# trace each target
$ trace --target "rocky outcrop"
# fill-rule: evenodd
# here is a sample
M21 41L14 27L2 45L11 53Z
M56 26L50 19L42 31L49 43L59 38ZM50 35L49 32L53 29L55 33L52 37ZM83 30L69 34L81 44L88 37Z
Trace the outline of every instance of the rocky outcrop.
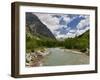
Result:
M43 57L44 57L50 53L46 50L44 51L37 50L39 51L36 51L32 53L26 53L26 66L41 66L42 65L42 61Z

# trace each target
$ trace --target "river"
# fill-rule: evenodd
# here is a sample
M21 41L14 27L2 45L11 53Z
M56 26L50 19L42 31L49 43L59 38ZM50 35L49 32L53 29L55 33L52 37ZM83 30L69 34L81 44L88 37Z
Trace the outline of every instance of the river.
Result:
M50 53L50 54L44 57L42 61L42 66L53 66L66 65L76 65L85 64L89 64L89 56L86 55L86 54L76 51L66 49L56 48L48 48L48 50Z

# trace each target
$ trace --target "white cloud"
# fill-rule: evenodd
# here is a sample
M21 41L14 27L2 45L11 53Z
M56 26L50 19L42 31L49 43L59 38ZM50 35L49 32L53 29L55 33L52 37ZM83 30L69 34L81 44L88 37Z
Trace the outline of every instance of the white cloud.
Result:
M57 14L59 16L60 16L62 17L60 18L55 17L51 17L56 14L51 14L43 13L32 13L34 14L40 19L42 23L46 25L53 33L54 31L55 30L61 27L62 27L59 23L61 18L62 18L63 18L63 19L66 23L66 24L70 22L72 19L73 18L71 18L66 15L61 14ZM66 27L67 27L67 26L66 25Z
M40 13L32 13L34 14L40 19L42 23L46 25L51 31L53 33L56 35L56 38L65 38L72 37L72 38L76 36L77 34L77 36L82 34L89 29L89 25L88 27L89 23L89 17L90 16L80 15L80 17L84 17L86 19L81 20L79 24L76 26L77 30L72 30L69 26L67 29L67 23L68 23L74 19L76 18L76 16L72 18L68 17L68 15L58 14L56 15L61 16L61 18L53 17L52 16L56 14L52 14ZM65 25L67 31L68 29L69 31L69 32L65 34L60 34L60 32L58 31L55 32L54 30L56 30L56 29L64 27ZM65 22L66 20L66 24L64 25L60 25L59 23L61 19L62 17ZM84 27L85 25L85 29Z
M74 30L69 30L70 33L76 32L76 30L72 29Z
M38 17L41 21L42 22L49 28L52 32L59 27L59 19L55 17L51 17L55 14L47 14L43 13L45 14L38 13L34 13L37 17L38 15Z
M69 33L68 32L66 37L68 38L68 37L72 38L76 36L76 34Z
M85 19L81 20L79 24L77 26L78 29L82 29L84 26L88 26L90 21L89 18L89 16L85 16L84 15Z
M63 15L63 20L66 21L66 24L70 22L72 19L66 15Z
M89 30L89 27L87 27L83 30L77 30L76 35L77 33L77 37L78 36L82 34L88 30Z

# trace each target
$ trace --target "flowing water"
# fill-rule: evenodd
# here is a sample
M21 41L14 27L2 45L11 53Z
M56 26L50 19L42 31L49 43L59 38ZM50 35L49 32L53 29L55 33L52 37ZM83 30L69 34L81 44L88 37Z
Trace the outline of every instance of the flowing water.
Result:
M56 48L48 48L48 51L51 53L43 58L43 62L42 65L45 66L52 66L65 65L74 65L85 64L89 64L89 56L86 55L86 54L79 52L66 49Z

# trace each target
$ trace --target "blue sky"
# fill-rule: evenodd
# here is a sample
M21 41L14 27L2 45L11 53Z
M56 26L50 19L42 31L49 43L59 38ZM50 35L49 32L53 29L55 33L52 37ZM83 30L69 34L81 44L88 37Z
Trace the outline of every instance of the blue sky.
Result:
M64 37L62 38L75 37L77 35L81 35L82 34L89 29L90 25L89 23L91 22L89 20L90 16L89 15L77 14L56 14L42 13L32 13L35 14L41 21L41 22L45 24L51 31L55 36L57 38L59 38Z
M79 24L81 20L85 19L86 18L77 16L76 18L71 21L69 21L71 22L67 24L67 26L73 28L71 29L76 29L76 26Z

